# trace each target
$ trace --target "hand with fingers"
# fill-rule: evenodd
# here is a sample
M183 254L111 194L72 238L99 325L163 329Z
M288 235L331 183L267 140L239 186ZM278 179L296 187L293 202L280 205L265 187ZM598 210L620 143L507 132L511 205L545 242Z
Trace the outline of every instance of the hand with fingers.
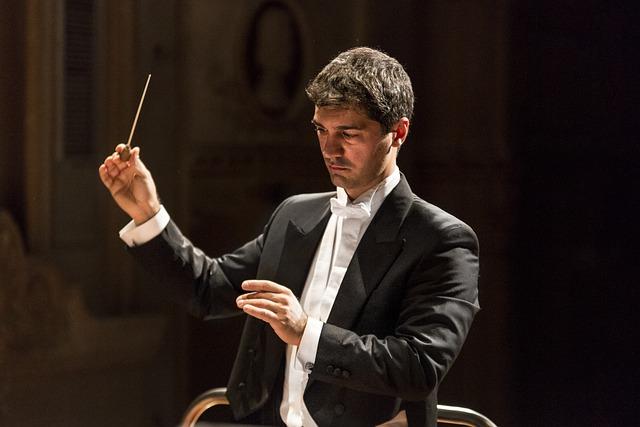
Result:
M102 181L120 208L132 218L137 225L144 223L155 215L161 209L153 177L140 158L140 147L132 148L128 160L121 160L119 153L126 149L124 144L119 144L112 155L108 156L99 168L99 174Z
M242 289L249 292L238 297L236 301L239 308L249 315L268 323L279 337L287 344L298 346L300 342L307 323L307 316L298 300L289 288L267 280L248 280L242 283Z

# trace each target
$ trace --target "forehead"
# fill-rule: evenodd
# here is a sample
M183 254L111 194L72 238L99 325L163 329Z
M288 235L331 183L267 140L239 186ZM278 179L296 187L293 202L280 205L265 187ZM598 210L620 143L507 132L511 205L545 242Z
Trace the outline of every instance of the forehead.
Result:
M376 121L370 119L366 113L362 109L354 107L316 106L313 118L313 122L326 127L355 128L360 128L364 129L373 128L380 128L380 124Z

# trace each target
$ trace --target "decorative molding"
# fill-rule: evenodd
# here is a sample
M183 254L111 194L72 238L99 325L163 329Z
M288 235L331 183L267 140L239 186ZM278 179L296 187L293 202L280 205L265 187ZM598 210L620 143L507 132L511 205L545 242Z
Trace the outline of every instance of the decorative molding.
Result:
M290 0L261 0L246 12L244 25L240 25L236 40L235 59L239 86L247 101L247 105L254 116L266 123L277 123L295 120L307 101L304 90L311 65L311 36L308 31L310 26L304 10L297 2Z
M63 370L70 371L119 363L129 363L146 358L150 358L160 345L164 332L164 318L155 315L96 318L90 315L84 304L79 289L67 285L62 273L51 264L37 257L28 256L25 252L22 237L12 217L5 210L0 210L0 281L3 285L0 290L0 365L11 364L11 369L0 369L0 373L10 371L13 378L21 373L25 375L33 375L34 370ZM43 365L43 361L52 362Z
M29 196L26 200L27 241L32 252L44 254L50 252L52 241L52 210L51 201L53 186L53 159L57 156L56 147L60 146L62 128L61 124L62 116L62 57L63 41L62 36L63 2L43 0L26 0L26 32L25 125L25 191Z
M97 50L95 75L98 101L96 109L96 145L98 153L105 153L102 159L112 152L116 145L126 141L139 97L140 85L144 83L143 77L136 78L136 3L104 0L98 0L96 4L96 46ZM105 253L104 264L106 264L104 282L113 285L118 310L123 313L131 312L135 302L135 285L133 279L133 265L130 258L122 249L122 241L105 237ZM104 229L110 233L121 228L123 224L122 213L112 200L108 200L103 212Z

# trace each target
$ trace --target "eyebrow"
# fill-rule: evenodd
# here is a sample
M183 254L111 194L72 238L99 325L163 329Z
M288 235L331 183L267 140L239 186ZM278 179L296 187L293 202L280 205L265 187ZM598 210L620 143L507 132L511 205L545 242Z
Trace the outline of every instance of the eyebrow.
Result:
M365 127L354 124L345 124L337 126L338 131L339 130L361 130ZM311 124L317 127L326 128L322 124L318 122L314 119L311 119Z

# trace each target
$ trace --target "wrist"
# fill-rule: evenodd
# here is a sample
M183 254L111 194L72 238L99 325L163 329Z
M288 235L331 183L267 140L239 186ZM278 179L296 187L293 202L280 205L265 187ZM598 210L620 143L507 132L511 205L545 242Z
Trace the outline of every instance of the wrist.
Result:
M145 207L141 207L141 211L137 216L131 216L136 226L143 224L155 216L160 210L161 206L159 202L155 201L150 203Z
M299 329L297 335L297 343L294 345L299 346L301 342L304 335L304 333L306 329L308 321L308 315L304 314L299 326Z

